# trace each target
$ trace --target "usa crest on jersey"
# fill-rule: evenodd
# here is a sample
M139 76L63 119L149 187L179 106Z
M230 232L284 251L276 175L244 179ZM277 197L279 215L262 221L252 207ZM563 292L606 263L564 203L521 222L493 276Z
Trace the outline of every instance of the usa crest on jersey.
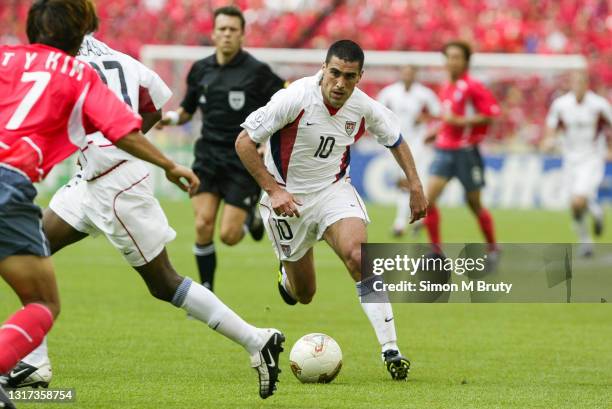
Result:
M240 91L232 90L234 91L229 91L228 97L228 101L230 106L233 110L237 111L241 110L244 106L246 101L246 96L244 91Z
M348 136L350 136L352 135L354 131L356 126L356 122L352 121L346 121L345 125L345 129Z

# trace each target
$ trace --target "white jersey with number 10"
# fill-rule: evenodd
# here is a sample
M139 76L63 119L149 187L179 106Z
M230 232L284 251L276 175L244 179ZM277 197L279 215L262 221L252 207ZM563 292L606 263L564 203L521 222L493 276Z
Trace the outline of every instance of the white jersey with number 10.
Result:
M246 130L253 141L259 143L269 143L265 159L266 168L275 177L276 181L292 193L309 193L316 192L348 176L350 161L350 146L363 136L366 130L375 136L378 142L388 147L396 147L401 141L399 119L388 109L357 88L341 108L337 110L326 105L323 99L320 83L322 72L314 76L303 78L291 84L288 88L278 91L267 105L250 114L241 126Z

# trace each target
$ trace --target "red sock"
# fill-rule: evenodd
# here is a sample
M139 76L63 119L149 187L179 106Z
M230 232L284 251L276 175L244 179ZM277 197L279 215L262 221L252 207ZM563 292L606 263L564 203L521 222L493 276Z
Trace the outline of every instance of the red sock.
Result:
M31 303L15 313L0 327L0 373L7 373L23 358L39 346L45 336L49 331L53 324L53 316L48 308L40 304Z
M478 215L478 221L482 232L485 237L488 244L491 250L495 249L497 247L496 244L494 225L492 217L489 211L483 208L482 208Z
M427 214L423 222L428 232L431 243L437 246L441 243L440 232L440 227L439 229L440 221L440 215L438 210L435 205L430 205L427 210Z

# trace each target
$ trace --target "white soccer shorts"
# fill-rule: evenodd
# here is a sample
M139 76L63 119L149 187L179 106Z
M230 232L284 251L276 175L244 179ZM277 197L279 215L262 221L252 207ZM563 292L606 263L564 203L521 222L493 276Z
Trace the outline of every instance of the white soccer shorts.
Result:
M569 162L564 165L566 177L571 196L581 196L590 199L596 199L598 190L604 178L605 166L605 161L600 158L594 158L579 163L573 162Z
M358 218L363 220L366 224L370 222L364 203L355 189L347 179L343 179L318 192L307 194L293 194L302 204L298 209L301 217L285 217L276 215L272 209L269 196L264 193L260 202L260 212L268 235L278 258L283 261L296 261L302 258L310 248L314 246L317 241L321 240L327 228L339 220L350 218Z
M55 193L49 205L53 212L78 231L94 236L101 234L105 235L114 247L118 249L130 265L136 267L144 265L160 254L166 244L176 238L176 232L169 226L168 221L158 201L154 196L147 166L139 161L127 161L107 174L91 181L84 181L77 175Z

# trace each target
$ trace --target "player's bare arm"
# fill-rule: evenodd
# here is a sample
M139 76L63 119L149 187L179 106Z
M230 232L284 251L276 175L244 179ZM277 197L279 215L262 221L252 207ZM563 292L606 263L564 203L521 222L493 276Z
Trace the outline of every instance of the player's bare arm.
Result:
M236 151L241 160L246 168L261 187L270 197L273 209L276 214L291 217L295 216L299 217L298 206L302 204L291 194L279 185L266 169L263 160L258 151L256 144L244 129L239 135L235 144Z
M425 216L428 203L424 193L422 185L416 170L413 157L408 146L404 141L396 147L390 149L395 159L406 175L407 179L404 183L410 194L411 224Z
M181 189L188 192L192 195L196 192L200 182L196 175L189 169L174 162L166 156L147 140L141 132L134 132L127 135L116 142L116 146L138 158L153 164L161 168L165 171L167 179L176 185ZM186 178L187 184L182 180Z
M162 113L161 109L154 112L144 112L140 114L143 120L142 125L142 131L145 135L150 129L152 129L154 125L162 119Z

